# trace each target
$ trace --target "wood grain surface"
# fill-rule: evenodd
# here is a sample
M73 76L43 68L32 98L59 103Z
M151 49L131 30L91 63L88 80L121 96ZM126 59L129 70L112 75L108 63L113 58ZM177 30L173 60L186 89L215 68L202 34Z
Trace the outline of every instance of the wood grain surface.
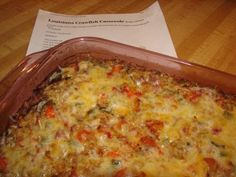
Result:
M179 58L220 70L236 75L236 0L158 0L163 11L171 36ZM128 13L137 12L146 8L152 4L155 0L68 0L0 0L0 79L15 65L22 59L25 55L32 31L37 13L39 8L54 12L69 14L87 14L110 13Z

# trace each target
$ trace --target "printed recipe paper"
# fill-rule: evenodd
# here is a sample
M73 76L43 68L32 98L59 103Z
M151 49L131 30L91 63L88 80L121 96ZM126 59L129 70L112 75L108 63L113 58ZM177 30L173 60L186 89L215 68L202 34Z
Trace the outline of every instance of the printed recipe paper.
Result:
M107 39L126 44L138 47L157 52L176 57L177 56L163 15L158 2L156 2L148 8L138 13L122 14L110 14L88 15L67 15L49 12L43 10L39 10L33 31L27 52L27 55L36 52L50 48L64 41L72 38L85 36L98 37Z

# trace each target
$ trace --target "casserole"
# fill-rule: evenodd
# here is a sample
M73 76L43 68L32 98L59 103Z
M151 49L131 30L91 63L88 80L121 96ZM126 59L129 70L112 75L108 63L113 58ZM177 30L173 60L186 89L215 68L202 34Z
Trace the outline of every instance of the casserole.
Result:
M116 66L114 63L105 65L111 60L118 60L118 65L124 68L128 65L131 70L137 68L137 73L128 73L134 75L140 72L144 75L153 75L154 78L159 77L161 82L167 79L163 76L155 73L154 71L166 73L175 77L177 83L183 79L190 80L191 82L186 82L189 88L194 90L194 95L186 95L186 100L194 103L202 93L206 93L206 98L214 92L207 91L207 87L203 87L200 94L195 87L190 85L192 81L200 84L203 86L211 86L221 90L225 93L236 94L236 86L232 84L236 81L235 76L220 72L204 67L179 60L152 52L147 51L105 40L94 38L80 38L70 40L55 47L49 50L30 55L24 60L8 75L1 81L1 85L4 87L1 92L0 108L1 120L1 131L3 132L10 123L11 125L12 116L17 115L20 108L37 104L38 100L37 98L38 88L42 86L46 79L51 78L57 69L72 65L75 63L80 63L78 68L82 68L81 63L83 59L94 60L105 63L101 65L95 66L99 69L94 73L99 73L104 64L106 69L106 73L109 68ZM169 118L164 116L164 118L160 120L145 119L144 124L148 135L142 136L138 138L150 152L146 145L153 147L158 139L157 136L154 142L152 133L164 127L163 121L167 123ZM203 160L209 167L210 172L205 174L209 176L214 176L215 174L233 176L236 172L232 170L235 162L229 161L227 167L222 167L212 158L204 156ZM140 102L143 99L135 98L147 94L146 91L132 91L128 86L123 84L117 88L119 95L121 91L125 96L123 102L127 97L133 99L143 106ZM234 118L235 110L235 100L234 96L227 95L226 100L230 100L230 112L226 112L227 116ZM157 172L149 172L155 170L152 162L147 168L145 172L138 173L139 176L157 176ZM90 135L90 130L85 130L75 136L81 144L87 138L83 136ZM117 170L115 176L126 176L125 167ZM219 134L222 130L219 127L215 128L210 125L214 136ZM212 139L211 146L219 147L227 145L215 143ZM49 111L48 117L54 117L54 113L51 113L51 107L45 109ZM172 93L173 87L168 89L168 94L163 97L169 97ZM180 160L184 160L178 153L173 156ZM110 159L115 164L119 165L120 161L116 159ZM166 142L165 136L161 141L172 146L172 142ZM220 108L220 115L229 110ZM184 127L184 133L189 134L188 127ZM104 105L98 104L100 109L104 111ZM117 153L112 152L112 158L117 157ZM108 175L100 173L100 176L111 176L113 172ZM129 115L123 114L117 117L129 117ZM138 70L139 66L148 71ZM1 164L5 164L4 158L2 158ZM106 133L107 138L111 138L111 135ZM215 97L222 95L217 93ZM115 72L121 69L114 69ZM116 115L116 111L111 113ZM233 153L235 152L234 145L233 148ZM86 65L95 65L90 63ZM177 121L179 118L173 118ZM135 108L136 112L140 111ZM230 124L234 125L235 121ZM194 117L192 121L196 121ZM166 174L158 174L164 176ZM174 130L174 127L169 128ZM225 172L219 172L220 170Z
M24 101L31 95L34 88L38 85L51 73L56 69L58 65L65 65L74 62L75 56L79 56L76 59L85 57L92 58L100 58L107 59L118 58L129 62L133 62L151 69L156 69L157 67L159 71L167 73L174 76L196 82L206 86L219 87L223 92L236 94L236 84L236 76L222 72L195 64L171 57L122 44L102 39L90 37L79 38L70 40L48 50L29 55L18 64L1 82L0 99L1 121L2 121L0 129L1 133L5 128L7 123L6 116L16 113Z

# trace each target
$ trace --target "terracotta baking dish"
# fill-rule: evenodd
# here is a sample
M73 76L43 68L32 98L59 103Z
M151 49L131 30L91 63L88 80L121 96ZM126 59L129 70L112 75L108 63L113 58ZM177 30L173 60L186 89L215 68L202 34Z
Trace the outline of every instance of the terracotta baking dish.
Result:
M131 63L144 66L145 68L152 69L167 73L176 77L186 79L200 84L206 86L216 87L226 93L236 94L236 76L225 73L185 61L157 53L118 43L102 39L90 37L82 37L69 40L58 45L48 50L47 50L32 54L26 57L9 73L6 76L0 83L0 134L4 131L10 121L10 116L15 114L23 104L27 100L33 97L35 89L55 70L60 66L66 65L80 60L84 58L91 58L103 60L112 59L119 59Z

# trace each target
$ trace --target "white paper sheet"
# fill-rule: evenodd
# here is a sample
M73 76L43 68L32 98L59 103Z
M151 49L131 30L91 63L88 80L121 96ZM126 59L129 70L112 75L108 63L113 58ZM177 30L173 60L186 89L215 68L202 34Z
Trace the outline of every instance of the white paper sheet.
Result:
M110 14L88 15L67 15L49 12L43 10L39 10L33 31L27 52L27 55L39 51L47 49L56 45L59 43L72 38L86 36L90 36L103 38L138 47L176 57L177 56L162 12L157 1L148 8L138 13L122 14Z

